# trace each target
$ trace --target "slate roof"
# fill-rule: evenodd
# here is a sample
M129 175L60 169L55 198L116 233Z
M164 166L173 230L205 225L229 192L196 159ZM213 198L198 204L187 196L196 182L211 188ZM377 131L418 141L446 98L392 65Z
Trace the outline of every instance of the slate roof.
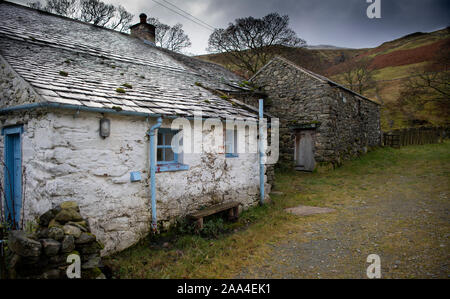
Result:
M265 68L277 60L279 60L304 73L313 78L324 83L328 83L332 86L334 86L351 93L361 98L374 103L378 105L382 105L381 104L356 92L352 90L347 88L340 84L335 82L328 78L324 76L320 75L302 67L301 67L293 62L280 56L276 56L264 66L254 75L250 78L250 81L263 71Z
M196 109L202 109L204 117L215 117L256 118L255 114L213 94L201 86L224 91L235 91L240 89L239 84L243 79L220 66L149 45L134 37L118 32L6 2L0 2L0 54L22 78L29 82L41 97L43 102L49 102L101 108L112 108L151 114L193 116ZM125 93L116 92L117 88L125 89ZM124 83L132 86L125 87Z

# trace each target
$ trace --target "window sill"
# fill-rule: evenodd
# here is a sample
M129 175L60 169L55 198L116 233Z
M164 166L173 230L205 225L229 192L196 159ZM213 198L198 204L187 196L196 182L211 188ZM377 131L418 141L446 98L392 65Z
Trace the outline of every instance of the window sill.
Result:
M228 158L237 158L240 156L237 154L230 154L229 153L225 154L225 157Z
M178 163L170 163L168 164L160 164L156 166L156 172L158 173L165 172L169 172L184 171L189 170L189 166L187 165L182 164Z

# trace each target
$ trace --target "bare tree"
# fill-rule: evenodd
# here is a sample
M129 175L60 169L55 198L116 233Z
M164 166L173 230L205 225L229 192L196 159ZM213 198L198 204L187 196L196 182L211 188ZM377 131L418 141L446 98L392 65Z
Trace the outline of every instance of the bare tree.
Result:
M241 69L245 69L250 75L256 73L258 69L267 63L274 55L272 48L275 46L286 46L290 47L303 46L307 43L303 39L299 38L293 30L289 28L289 16L281 16L277 13L272 13L260 19L251 17L236 19L234 24L230 23L226 29L216 29L209 38L208 47L208 51L212 53L225 53L229 56L231 63Z
M78 13L79 9L77 0L47 0L45 7L46 11L50 12L64 16L75 18L77 13Z
M447 41L436 55L432 63L426 67L421 71L418 72L416 76L412 76L407 82L406 86L410 89L421 89L426 91L429 95L428 101L442 102L443 101L449 102L450 98L450 41Z
M362 60L354 61L347 63L341 76L344 83L346 85L351 89L363 95L366 91L372 88L374 84L373 73L375 71L370 69L370 61L366 59L360 59Z
M122 32L126 32L129 28L129 25L133 19L133 15L127 11L124 7L120 5L116 7L97 0L47 0L46 5L42 5L41 1L31 2L27 6L37 9L46 11L92 23L99 26L108 28ZM161 23L157 18L149 18L148 22L156 26L156 44L162 47L173 51L180 52L191 45L190 39L183 30L181 23L171 26Z
M397 106L402 113L406 116L408 120L414 123L431 123L437 125L449 126L450 104L450 41L448 41L436 56L433 62L424 68L417 70L415 75L411 76L404 84L397 102Z
M116 10L116 15L112 22L114 22L108 27L111 29L117 30L121 32L124 32L128 30L129 25L131 22L134 16L126 10L123 6L119 5Z
M81 20L87 22L92 23L99 26L105 27L108 22L115 16L116 9L113 5L109 4L105 4L105 3L98 0L80 0L81 14Z
M159 31L158 36L157 44L162 47L176 52L181 52L181 50L190 46L191 44L189 37L185 34L182 28L182 24L179 23L171 27L167 25L162 26L156 29Z
M148 18L147 22L155 26L156 28L156 34L155 41L156 45L176 52L180 52L187 47L191 46L191 42L188 36L182 28L182 24L178 24L171 26L162 23L156 18Z
M43 8L45 8L40 1L36 1L34 2L28 2L27 5L31 8L39 10L46 10Z

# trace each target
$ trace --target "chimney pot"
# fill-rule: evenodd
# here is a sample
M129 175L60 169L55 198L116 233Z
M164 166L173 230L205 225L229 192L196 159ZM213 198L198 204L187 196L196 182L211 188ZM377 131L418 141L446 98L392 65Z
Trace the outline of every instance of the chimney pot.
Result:
M140 23L147 23L147 15L145 13L141 13L139 16L140 20Z

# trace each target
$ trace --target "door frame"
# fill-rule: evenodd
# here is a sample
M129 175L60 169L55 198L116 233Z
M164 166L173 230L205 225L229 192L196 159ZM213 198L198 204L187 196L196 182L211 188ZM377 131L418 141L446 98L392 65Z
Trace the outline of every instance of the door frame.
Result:
M21 214L22 210L22 201L23 197L22 190L22 143L23 125L16 125L2 128L1 134L4 136L4 152L3 154L4 158L3 169L4 200L5 205L4 210L4 215L7 222L9 217L13 222L11 224L13 229L19 229L20 227Z
M300 157L298 157L300 144L301 136L302 134L306 133L310 133L311 137L312 147L312 157L315 168L316 163L314 153L315 155L315 150L316 130L313 128L309 128L307 129L295 129L294 134L294 165L295 169L299 171L311 172L314 170L310 170L305 168L300 168L300 165L297 164Z

